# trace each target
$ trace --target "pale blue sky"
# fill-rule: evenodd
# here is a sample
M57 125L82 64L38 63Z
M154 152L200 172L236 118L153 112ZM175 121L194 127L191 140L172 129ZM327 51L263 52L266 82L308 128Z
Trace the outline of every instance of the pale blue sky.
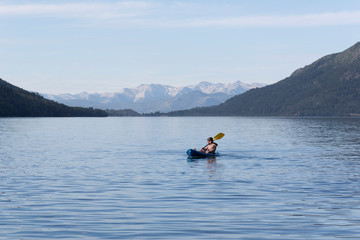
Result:
M45 93L114 92L126 87L135 87L143 83L157 83L178 86L194 84L204 81L228 83L236 81L274 83L287 77L296 69L309 64L327 54L343 51L360 40L360 0L249 0L245 1L225 0L176 0L124 1L68 0L56 1L16 0L0 1L0 78L28 90Z

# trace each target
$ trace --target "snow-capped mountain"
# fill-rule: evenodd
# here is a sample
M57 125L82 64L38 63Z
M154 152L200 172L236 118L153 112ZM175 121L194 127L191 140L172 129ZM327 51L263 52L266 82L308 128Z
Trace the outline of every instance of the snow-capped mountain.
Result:
M195 85L180 87L176 87L168 85L154 84L143 84L135 88L125 88L118 92L110 93L88 93L84 92L79 94L43 94L44 97L71 106L91 107L105 109L132 109L140 113L147 113L159 111L166 112L177 110L181 110L196 107L210 106L219 104L231 97L242 93L250 89L266 86L265 84L257 83L249 84L238 81L237 82L224 84L220 83L201 82Z

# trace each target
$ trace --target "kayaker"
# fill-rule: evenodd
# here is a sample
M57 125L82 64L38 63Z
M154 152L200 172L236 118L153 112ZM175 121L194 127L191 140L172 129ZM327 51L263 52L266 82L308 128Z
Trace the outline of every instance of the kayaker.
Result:
M210 154L215 154L216 149L218 145L219 144L215 143L212 137L210 137L207 139L207 143L208 143L203 149L202 147L200 151L203 152Z

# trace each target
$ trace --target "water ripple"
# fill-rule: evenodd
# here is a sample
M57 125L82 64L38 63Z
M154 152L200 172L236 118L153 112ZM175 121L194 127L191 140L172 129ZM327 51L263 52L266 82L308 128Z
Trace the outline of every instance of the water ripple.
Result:
M360 239L360 182L359 119L224 118L119 118L97 119L80 118L68 119L55 118L19 119L0 119L0 213L1 239L53 239L58 238L81 239L293 239ZM226 133L226 137L219 141L220 158L188 161L185 154L187 148L200 146L208 136L200 136L197 130L208 124Z

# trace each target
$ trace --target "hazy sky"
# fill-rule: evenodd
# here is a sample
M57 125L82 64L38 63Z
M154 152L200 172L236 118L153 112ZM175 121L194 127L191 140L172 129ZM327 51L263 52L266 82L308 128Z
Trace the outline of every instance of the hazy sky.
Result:
M274 83L287 77L296 69L309 64L327 54L343 51L360 40L360 0L210 0L141 0L137 1L95 0L63 0L59 1L43 0L12 0L0 1L0 78L28 90L44 93L114 92L126 87L135 87L143 83L157 83L178 86L194 84L204 81L228 83L236 81Z

